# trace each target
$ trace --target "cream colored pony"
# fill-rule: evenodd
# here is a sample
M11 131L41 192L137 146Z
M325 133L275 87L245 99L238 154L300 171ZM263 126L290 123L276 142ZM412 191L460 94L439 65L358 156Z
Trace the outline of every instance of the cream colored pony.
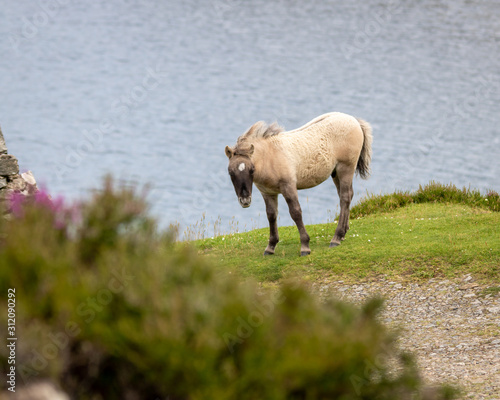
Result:
M226 146L225 151L229 161L228 170L241 206L245 208L251 206L252 182L259 189L264 199L270 227L270 239L264 255L274 254L279 238L277 224L278 194L282 194L287 202L291 216L299 230L301 242L301 255L310 255L309 237L304 226L297 191L317 186L331 176L336 186L340 201L341 210L338 225L329 247L338 246L344 238L349 227L349 208L353 195L352 182L355 171L364 179L368 178L371 159L372 129L367 122L343 113L333 112L318 117L298 129L286 132L277 124L268 125L261 121L256 123L245 133L239 137L234 147Z

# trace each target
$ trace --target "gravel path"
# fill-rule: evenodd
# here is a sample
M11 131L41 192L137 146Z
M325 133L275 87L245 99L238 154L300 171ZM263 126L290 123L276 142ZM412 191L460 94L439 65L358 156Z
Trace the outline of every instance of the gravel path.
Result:
M475 283L472 275L466 275L462 280L443 280L433 279L423 282L396 282L383 279L376 281L357 284L348 284L341 281L332 281L314 284L312 289L324 297L333 294L345 300L360 302L376 294L382 295L386 301L382 319L391 326L403 328L400 343L401 347L416 354L417 360L425 380L429 383L446 382L457 385L464 389L463 399L500 399L500 293L493 288L488 289L487 285Z

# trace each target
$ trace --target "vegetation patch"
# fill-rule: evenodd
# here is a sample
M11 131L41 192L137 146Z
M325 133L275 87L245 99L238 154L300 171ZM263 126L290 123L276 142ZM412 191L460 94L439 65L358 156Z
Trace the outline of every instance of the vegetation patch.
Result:
M485 209L496 212L500 212L500 195L491 189L486 195L482 195L480 191L465 187L461 189L452 184L446 185L432 181L424 187L420 185L418 190L414 192L404 191L397 191L391 194L379 195L369 195L351 209L351 218L361 217L374 214L374 213L387 212L412 204L434 203L455 204L467 205L471 207Z
M349 230L340 247L328 248L337 224L323 224L306 226L311 239L312 254L307 257L298 257L299 240L296 227L279 227L280 241L273 256L262 256L268 240L268 229L261 229L245 233L227 235L195 242L199 250L211 258L222 267L235 269L245 276L251 276L261 281L274 281L299 274L302 278L314 280L323 275L334 275L342 279L358 280L383 275L408 279L443 277L456 277L471 273L490 282L500 283L500 218L497 195L480 196L478 192L435 184L431 184L412 194L397 193L392 195L370 197L353 208Z
M484 288L481 293L484 296L490 295L491 296L499 296L500 294L500 286L492 286L490 287Z

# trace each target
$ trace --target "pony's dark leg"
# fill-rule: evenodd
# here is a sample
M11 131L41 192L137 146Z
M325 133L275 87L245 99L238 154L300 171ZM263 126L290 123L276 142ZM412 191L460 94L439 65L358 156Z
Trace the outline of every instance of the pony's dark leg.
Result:
M275 251L275 247L279 241L279 237L277 224L278 206L278 195L270 195L262 194L265 202L266 208L267 217L269 222L270 233L269 242L267 247L263 255L272 255Z
M282 189L282 193L288 205L290 214L292 218L296 224L300 235L301 245L301 256L309 255L311 251L309 245L310 238L305 228L302 217L302 213L300 205L298 199L298 195L297 190L295 186L288 186Z
M333 238L330 243L330 247L335 247L339 245L344 238L349 228L349 210L353 195L352 181L354 173L354 169L341 166L340 165L332 175L334 183L335 183L340 200L340 208L341 206L339 221Z

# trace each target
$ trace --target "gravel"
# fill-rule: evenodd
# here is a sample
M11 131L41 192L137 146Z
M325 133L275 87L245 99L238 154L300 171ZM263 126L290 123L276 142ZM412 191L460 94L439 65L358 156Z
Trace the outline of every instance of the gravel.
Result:
M313 285L313 290L323 298L333 295L341 299L359 303L375 295L380 295L386 299L384 311L381 316L382 320L391 327L400 329L400 347L415 354L424 379L429 384L446 382L463 388L463 399L500 399L500 296L498 291L487 289L488 285L476 283L472 275L466 275L462 279L452 280L431 279L426 281L398 282L383 279L355 284L345 283L341 281L327 281Z

